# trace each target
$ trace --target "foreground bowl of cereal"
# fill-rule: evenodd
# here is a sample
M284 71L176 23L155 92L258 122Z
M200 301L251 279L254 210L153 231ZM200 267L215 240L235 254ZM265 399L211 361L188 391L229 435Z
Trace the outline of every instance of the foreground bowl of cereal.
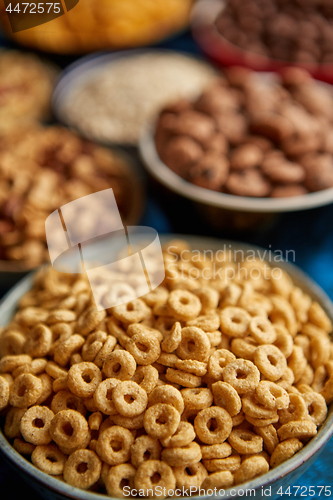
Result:
M333 94L330 86L313 79L308 72L297 68L287 68L280 76L270 73L259 73L240 67L225 69L218 79L205 89L197 99L178 100L165 106L159 114L154 125L143 133L140 145L142 158L150 174L168 190L192 201L211 225L234 228L257 228L259 223L268 221L279 213L305 210L333 203L333 180L332 129Z
M187 241L164 240L166 279L162 286L129 304L98 312L92 304L87 282L82 276L60 275L49 269L27 277L10 292L0 306L1 322L5 326L0 337L0 398L3 431L0 435L1 451L10 464L46 498L72 498L86 500L134 495L155 497L184 496L191 487L192 496L210 497L215 491L226 498L241 498L245 489L255 489L255 496L262 496L262 487L272 487L271 495L293 483L311 464L333 434L332 407L326 408L333 398L331 325L333 305L323 291L297 268L287 263L277 267L273 256L269 262L253 259L254 255L265 257L262 249L222 241L189 237ZM214 269L218 274L208 279Z

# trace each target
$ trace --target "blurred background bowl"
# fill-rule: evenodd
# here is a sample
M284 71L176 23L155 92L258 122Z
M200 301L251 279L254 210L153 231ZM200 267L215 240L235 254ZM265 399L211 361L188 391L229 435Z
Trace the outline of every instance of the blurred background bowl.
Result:
M303 64L274 59L252 52L244 50L229 41L222 35L218 31L215 24L216 19L223 9L225 4L225 0L198 0L193 9L191 15L191 27L193 36L201 48L209 57L222 66L244 66L257 71L276 72L287 66L295 66L300 67L306 70L316 79L325 81L329 83L333 83L333 64Z

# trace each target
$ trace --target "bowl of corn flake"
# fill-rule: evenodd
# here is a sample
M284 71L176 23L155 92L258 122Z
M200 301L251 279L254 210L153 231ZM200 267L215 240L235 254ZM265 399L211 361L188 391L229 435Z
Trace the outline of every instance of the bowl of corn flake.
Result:
M140 298L103 310L97 310L85 275L61 274L48 267L28 276L9 292L0 305L2 329L0 335L0 393L1 425L0 444L3 456L44 498L71 498L91 500L140 496L158 498L179 496L239 498L251 489L251 495L262 496L263 486L273 496L294 482L311 464L333 434L333 414L329 406L333 398L333 344L331 338L333 305L324 292L296 267L257 247L217 240L192 237L183 240L165 237L163 250L165 277L161 285Z

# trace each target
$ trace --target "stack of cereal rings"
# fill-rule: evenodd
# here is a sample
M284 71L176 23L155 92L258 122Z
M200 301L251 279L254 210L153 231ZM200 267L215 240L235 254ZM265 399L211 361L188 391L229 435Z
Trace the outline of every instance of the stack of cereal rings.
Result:
M75 487L121 497L132 495L167 497L176 489L202 488L200 492L215 488L226 488L246 482L278 466L298 452L317 432L327 415L327 404L333 400L333 344L329 336L333 325L322 307L294 284L285 271L275 272L266 264L265 275L250 273L256 263L242 262L242 273L236 274L236 263L214 255L212 259L189 248L185 241L172 241L164 251L166 278L157 289L136 300L104 311L97 311L86 276L59 274L51 268L36 273L33 288L20 300L19 309L10 323L0 333L0 409L5 418L4 433L15 449L42 471ZM185 250L187 258L185 263L180 257ZM264 263L258 261L258 269L263 270Z

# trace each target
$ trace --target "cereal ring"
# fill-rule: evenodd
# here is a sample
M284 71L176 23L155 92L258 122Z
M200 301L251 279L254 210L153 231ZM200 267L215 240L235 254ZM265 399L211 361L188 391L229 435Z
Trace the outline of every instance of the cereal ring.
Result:
M131 447L131 462L133 466L137 469L144 461L149 460L159 460L161 452L161 446L158 439L154 438L150 436L142 435L136 439Z
M54 379L55 379L66 376L68 372L64 369L59 367L57 364L52 361L49 361L46 366L45 369L46 373Z
M331 343L329 337L322 336L316 337L311 339L310 345L311 355L311 366L315 369L329 361L330 355L330 345Z
M236 391L233 386L225 382L219 381L212 384L212 389L214 401L215 405L223 408L228 411L229 415L232 417L236 415L241 411L242 405L241 399Z
M210 490L214 491L214 488L226 488L233 485L234 481L234 477L230 471L219 471L221 472L216 472L212 474L205 478L201 486L203 490Z
M291 387L294 381L294 374L293 372L288 366L285 372L280 379L279 379L275 382L282 387L287 390Z
M76 320L76 313L73 311L68 310L64 309L55 309L50 312L45 322L49 325L53 325L53 324L61 322L68 323Z
M97 326L105 319L106 315L106 310L97 311L95 304L89 307L79 316L76 327L76 331L84 337L85 337L91 332L96 329Z
M65 464L63 472L64 479L69 485L84 489L88 489L97 482L100 476L102 464L98 456L93 451L84 449L86 450L77 450L71 454Z
M201 384L201 377L197 377L197 376L190 373L184 372L180 370L176 370L171 368L168 368L166 374L166 379L171 382L179 385L185 387L192 388L199 387Z
M201 458L202 458L200 446L194 441L187 445L188 446L180 447L164 448L161 455L162 461L173 467L174 466L188 466L200 462Z
M239 468L241 463L241 459L239 455L232 455L228 457L221 459L213 459L203 460L203 464L209 472L229 471L232 473L236 472Z
M175 351L178 347L181 341L182 335L182 330L181 325L179 322L175 322L169 334L165 336L165 337L161 345L162 350L168 353L171 353Z
M222 379L223 368L236 359L235 355L230 352L229 350L225 349L219 349L214 352L209 358L208 363L208 376L216 380Z
M228 441L231 445L237 452L241 454L245 454L260 453L263 449L263 439L258 435L248 430L242 429L233 429L228 437Z
M53 352L54 361L63 367L69 363L71 356L79 350L83 345L85 341L84 337L77 334L73 334L67 339L59 340L56 345Z
M174 368L176 363L178 360L180 361L177 355L163 352L164 353L161 353L157 361L157 363L161 364L167 367L171 367Z
M52 388L53 392L57 392L68 389L68 383L67 385L68 378L67 374L65 377L60 377L53 381L52 386Z
M103 331L98 331L90 334L83 345L81 352L83 361L93 361L99 352L102 348L107 338L107 333Z
M241 359L237 359L237 360L230 363L223 369L223 380L228 383L236 390L238 394L245 394L248 392L255 390L259 383L260 379L260 373L257 367L250 361Z
M195 438L195 432L193 426L188 422L181 421L178 428L175 433L171 436L159 440L164 448L170 448L181 447L189 445Z
M88 423L90 430L99 430L103 420L103 416L101 412L98 411L93 413L89 416Z
M221 459L226 458L231 455L232 451L232 449L229 443L225 442L224 443L207 446L201 446L202 458L205 459Z
M163 339L163 335L159 330L152 328L146 324L144 323L132 323L134 324L130 324L127 328L127 334L130 338L137 334L145 334L143 335L149 334L154 335L160 343Z
M256 399L254 395L244 395L242 398L242 409L246 416L249 416L253 418L266 419L274 418L276 415L276 410L272 410L268 409L260 404Z
M79 448L84 447L84 445L87 441L87 436L90 436L90 433L87 421L82 414L74 410L62 410L55 415L51 422L49 432L52 438L59 447L62 447L68 450L70 449L74 451Z
M31 456L36 447L36 446L30 443L24 441L23 439L19 438L15 438L13 442L13 448L19 453L23 455L26 455Z
M184 401L185 407L189 408L193 408L199 410L210 407L213 402L213 395L211 390L207 388L195 388L193 389L190 388L181 390L181 394Z
M52 343L52 334L51 330L42 324L37 324L30 332L24 347L25 352L34 358L38 357L42 357L47 355L51 347Z
M154 389L150 394L148 400L148 406L152 406L161 403L173 406L181 414L184 410L184 401L181 394L178 390L171 386L167 385L162 385L164 386L159 386Z
M180 414L173 406L166 404L159 403L154 405L147 409L144 415L143 424L146 432L149 435L156 438L161 439L168 437L174 434L179 426L180 420Z
M93 361L99 368L102 368L104 363L109 357L109 356L113 351L117 343L117 342L116 338L111 335L108 335L106 340Z
M274 417L270 418L255 418L245 414L245 418L247 422L256 427L265 427L271 424L277 423L279 420L279 415L276 413Z
M245 419L245 415L243 411L240 411L236 416L232 417L233 427L235 427L243 423Z
M2 410L8 405L10 392L10 387L9 383L5 378L1 376L0 379L0 410Z
M272 455L272 454L276 447L279 443L279 441L275 427L271 424L270 425L263 427L254 427L253 431L257 432L255 433L262 437L264 445L270 455Z
M210 349L210 343L207 334L202 330L196 327L186 327L182 329L182 339L176 352L178 356L182 359L193 359L199 361L205 361L209 355Z
M293 371L294 375L294 382L297 383L301 378L304 373L305 370L307 365L307 360L304 355L303 350L300 346L294 344L292 352L288 359L288 367Z
M65 454L63 454L55 444L49 444L45 445L37 446L32 453L31 458L33 464L41 470L47 474L57 476L62 474L67 457Z
M156 304L163 304L165 303L167 299L169 294L168 290L164 287L160 285L160 286L149 292L145 295L141 297L147 304L147 305L151 307L155 305Z
M32 362L32 358L28 355L20 354L16 355L7 355L1 358L0 361L0 373L12 372L13 371L18 367L24 365L29 364Z
M285 356L282 353L276 346L272 345L262 345L255 350L254 357L254 362L257 367L264 376L271 381L276 381L281 378L287 367L287 364Z
M151 365L143 366L138 366L131 380L135 382L149 394L155 388L159 378L159 374L156 368Z
M119 305L112 308L112 312L115 317L119 320L125 323L138 323L145 319L146 319L150 316L151 312L150 308L146 305L144 301L140 299L136 299L123 304Z
M115 406L117 411L122 415L126 417L132 417L136 416L140 414L146 409L148 401L148 397L146 391L133 381L124 381L115 386L112 392L112 400Z
M317 302L312 302L311 306L309 308L308 312L308 316L309 322L329 333L332 331L332 325L331 321L324 310L323 309Z
M18 331L13 330L11 331L3 332L0 338L0 358L7 356L14 355L19 355L23 353L26 341L26 337L22 333Z
M224 442L230 434L232 429L232 421L230 416L227 411L219 407L211 407L202 410L199 412L194 421L194 426L196 434L201 441L206 444L218 444Z
M310 438L317 434L317 426L313 421L309 420L305 420L303 421L292 421L285 424L280 427L277 432L280 440L281 441L292 438L297 438L301 440Z
M186 326L191 327L189 326L194 326L201 329L206 332L213 332L219 329L220 325L220 319L218 315L216 314L205 314L207 315L202 315L197 317L196 319L189 321L186 322Z
M27 410L21 419L20 426L20 430L23 437L26 441L35 445L46 445L50 443L52 439L49 433L50 425L53 418L54 414L48 407L44 406L33 406Z
M303 445L300 440L296 438L292 438L284 441L278 444L275 449L271 456L270 463L270 467L274 468L281 464L293 456L301 449L302 449Z
M260 316L256 316L251 319L249 326L249 331L251 335L257 343L262 344L271 344L275 342L277 335L274 327L271 322L267 318Z
M128 340L126 344L126 348L132 355L136 362L140 365L149 365L155 362L159 357L161 353L160 345L159 341L154 334L150 333L149 330L146 332L142 332L136 334Z
M63 410L74 410L80 413L84 416L86 415L87 411L83 403L82 399L73 394L68 390L63 391L59 391L53 398L51 402L51 409L54 413L54 414L58 413Z
M123 350L117 350L110 353L103 365L103 371L108 378L115 378L121 380L130 380L134 374L136 369L136 363L134 357L130 353Z
M43 386L42 381L37 377L33 375L28 373L24 373L16 378L10 393L9 400L10 405L21 408L30 406L34 404L42 394Z
M134 482L134 478L136 473L136 469L132 465L128 464L121 464L110 468L106 476L104 481L106 490L108 495L118 498L122 498L126 496L124 490L126 486L133 490Z
M22 417L26 411L26 408L17 408L13 407L9 409L6 418L4 428L4 432L6 436L10 439L17 438L21 436L20 427L20 422Z
M109 417L110 421L114 423L114 424L125 428L130 430L141 429L142 429L143 426L144 414L141 414L135 417L125 417L121 415L117 414Z
M257 399L262 405L271 410L280 410L289 407L289 396L286 390L279 386L275 383L268 381L261 381L257 387L255 391Z
M100 383L97 388L93 396L94 401L98 409L99 410L106 415L114 415L118 413L118 412L112 399L113 390L120 382L120 380L113 378L108 378Z
M188 466L183 465L173 468L173 472L175 477L177 487L187 489L192 487L199 488L204 480L208 475L206 470L202 463L198 462L198 463Z
M317 426L322 424L325 420L327 415L327 406L324 398L319 394L315 392L307 392L309 393L301 394L308 409L309 415L311 419Z
M48 311L38 307L26 307L21 310L16 314L15 319L19 323L24 326L29 327L35 326L34 325L45 321L49 315Z
M265 473L269 471L269 465L266 459L260 456L255 457L246 458L234 475L234 483L239 484L250 480Z
M136 472L134 480L134 485L137 490L143 490L145 495L149 497L149 498L158 496L161 498L168 496L168 492L174 490L176 485L176 481L171 468L166 463L156 460L148 460L140 465ZM154 476L160 478L155 482ZM160 492L165 492L162 496Z
M237 357L245 359L253 362L254 357L254 353L258 346L258 344L255 340L250 337L246 337L245 339L239 338L234 338L231 342L231 350Z
M251 317L249 313L243 309L238 307L228 306L223 309L220 314L221 326L221 332L231 337L238 337L236 338L244 337L247 335L249 324L251 320Z
M291 355L293 347L293 339L291 335L289 334L287 329L282 325L275 324L274 326L276 334L276 339L273 343L276 347L280 349L284 356L287 358Z
M282 425L291 421L295 421L304 420L308 418L308 414L307 407L304 401L304 398L299 394L289 394L290 402L288 408L278 411L279 417L279 421Z
M68 382L68 387L72 393L80 397L87 398L91 397L94 393L98 386L102 381L102 375L98 367L94 363L88 362L84 362L73 365L69 370L67 384Z
M12 373L13 378L15 378L23 373L30 373L34 375L36 375L40 374L44 372L48 361L44 358L35 358L30 364L26 365L22 365L14 370Z
M220 345L222 341L222 332L218 330L219 331L207 332L206 332L211 345L211 347L215 347L220 346Z
M193 319L197 317L201 310L201 302L199 298L195 295L187 290L180 289L176 289L171 291L167 300L167 305L172 314L176 320L184 321L188 321Z
M177 359L175 363L175 367L180 370L189 373L193 374L197 376L204 376L207 372L207 364L199 361L189 359L187 360L183 360Z
M130 457L131 447L134 441L134 438L131 432L127 429L115 425L105 430L100 434L97 442L96 451L100 458L109 465L115 465L124 463L128 461Z
M298 382L298 385L302 385L306 384L307 385L311 385L314 379L314 371L310 365L308 364L302 376Z

